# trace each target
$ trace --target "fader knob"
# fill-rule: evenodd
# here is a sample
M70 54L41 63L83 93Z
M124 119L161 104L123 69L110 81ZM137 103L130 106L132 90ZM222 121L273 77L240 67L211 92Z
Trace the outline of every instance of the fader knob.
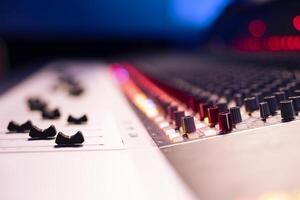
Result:
M185 116L187 117L183 117L182 120L182 124L183 132L186 133L192 133L196 131L196 127L195 125L194 118L191 116Z
M264 99L268 104L271 116L272 115L276 115L277 111L276 113L277 108L278 110L276 98L275 96L266 96L268 97L264 97Z
M282 122L286 122L294 120L294 117L295 113L294 108L292 100L284 100L286 101L282 101L280 102L280 106L281 112Z
M182 124L181 125L182 121L182 117L186 116L185 115L184 111L175 111L174 113L174 117L175 125L176 129L179 129L180 128Z
M233 126L232 119L232 114L228 112L222 112L224 113L219 113L218 118L220 133L221 134L226 134L232 131Z
M245 98L244 100L246 112L248 112L250 114L256 110L257 110L258 106L257 104L257 100L256 97L247 97L249 98Z
M232 118L233 124L237 124L241 122L242 122L241 112L240 111L240 107L236 106L238 107L234 107L230 108L230 112L232 116Z
M267 102L261 102L260 104L259 102L259 107L261 119L264 121L266 121L266 120L270 115L270 111L269 106Z
M214 127L218 122L218 120L219 108L215 107L210 107L212 108L208 108L208 120L211 127Z

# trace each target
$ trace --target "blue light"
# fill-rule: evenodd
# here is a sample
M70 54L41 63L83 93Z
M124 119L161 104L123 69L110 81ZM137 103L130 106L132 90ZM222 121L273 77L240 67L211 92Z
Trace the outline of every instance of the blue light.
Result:
M183 25L198 28L204 29L209 27L216 19L224 9L232 0L172 0L172 4L170 8L171 17L172 17L175 23L180 23Z

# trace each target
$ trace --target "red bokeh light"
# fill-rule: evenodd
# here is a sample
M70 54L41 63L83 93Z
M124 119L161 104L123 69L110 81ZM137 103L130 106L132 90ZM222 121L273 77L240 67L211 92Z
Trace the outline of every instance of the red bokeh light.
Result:
M293 18L293 25L296 30L300 31L300 15L296 16Z
M253 20L249 23L248 28L249 31L252 36L257 37L262 37L264 34L266 30L266 27L265 22L259 19L254 19L256 20Z

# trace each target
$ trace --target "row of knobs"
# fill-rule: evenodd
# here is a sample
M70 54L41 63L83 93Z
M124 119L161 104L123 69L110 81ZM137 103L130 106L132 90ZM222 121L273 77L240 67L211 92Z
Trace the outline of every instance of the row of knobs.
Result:
M284 98L279 99L274 96L267 96L269 97L264 97L262 102L258 102L256 98L255 97L245 98L244 100L246 112L250 115L254 112L254 111L259 109L261 118L264 122L269 116L273 116L277 114L277 110L280 108L282 120L283 122L287 122L293 120L294 120L294 116L298 114L298 111L300 111L300 96L295 96L291 97L287 100Z
M281 112L282 122L286 122L291 121L295 119L295 115L300 111L300 96L289 97L289 99L285 100L285 95L280 92L273 96L269 96L259 99L256 97L249 97L244 99L244 103L246 112L250 115L255 111L259 109L261 118L264 122L270 116L276 115L279 108ZM215 105L209 102L205 103L200 103L198 108L199 114L199 118L202 122L206 118L208 118L209 126L214 128L218 123L219 129L221 134L225 134L231 132L235 125L242 122L242 118L239 106L228 108L226 102L219 103ZM184 133L192 133L196 131L196 128L193 116L185 116L185 111L178 111L178 106L168 103L164 102L160 102L165 112L167 118L174 124L176 129L178 130L181 128Z
M229 109L227 109L227 105L222 103L216 107L210 107L209 108L207 104L201 104L199 109L203 111L200 115L202 115L204 111L205 113L204 115L208 117L208 120L211 127L213 127L218 124L219 126L220 132L221 134L225 134L231 132L235 124L242 122L242 119L239 107L233 107ZM196 125L195 127L194 117L190 116L185 116L185 112L183 111L178 111L178 107L174 105L168 105L165 114L166 112L166 117L173 123L178 131L181 127L184 133L192 133L196 131Z

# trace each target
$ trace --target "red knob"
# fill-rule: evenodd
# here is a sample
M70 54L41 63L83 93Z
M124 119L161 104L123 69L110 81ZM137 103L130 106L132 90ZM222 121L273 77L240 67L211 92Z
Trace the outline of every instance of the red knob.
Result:
M218 119L219 109L216 107L211 107L209 108L208 109L208 118L210 126L213 127L218 123Z
M221 112L223 113L219 113L218 118L220 134L226 134L232 131L233 125L232 121L232 117L231 113L227 112Z

